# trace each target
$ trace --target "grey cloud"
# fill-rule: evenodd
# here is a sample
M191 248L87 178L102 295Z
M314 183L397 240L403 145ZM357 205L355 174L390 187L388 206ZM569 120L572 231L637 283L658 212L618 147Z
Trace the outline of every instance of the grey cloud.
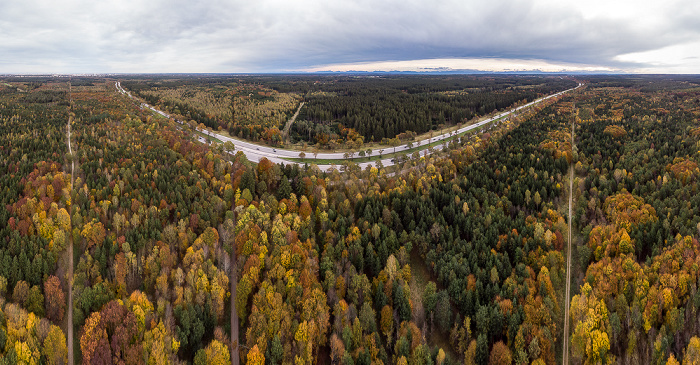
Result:
M178 0L108 0L97 2L83 0L66 3L27 0L0 4L0 72L20 70L24 67L46 67L54 63L57 72L175 72L208 71L212 72L271 71L299 69L323 64L435 58L488 58L492 57L532 59L626 67L630 65L612 60L617 55L656 49L697 39L700 34L700 6L693 1L684 1L664 14L665 22L648 26L641 23L602 18L588 19L564 2L547 4L532 0L498 1L416 0L297 1L279 0L240 1L214 0L205 2Z
M584 20L582 16L565 8L542 10L536 9L529 2L496 3L488 6L484 5L471 6L462 2L395 2L391 1L374 10L369 3L341 9L331 9L330 14L322 14L315 23L316 27L309 29L301 37L306 42L297 42L297 53L315 63L324 58L334 61L380 61L388 58L396 60L447 57L501 57L540 58L571 62L606 63L617 54L657 48L672 40L675 36L656 36L652 30L641 33L633 27L608 20Z

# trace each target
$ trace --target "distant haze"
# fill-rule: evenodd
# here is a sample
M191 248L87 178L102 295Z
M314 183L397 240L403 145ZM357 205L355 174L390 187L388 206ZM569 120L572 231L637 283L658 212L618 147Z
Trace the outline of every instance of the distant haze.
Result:
M696 0L661 1L553 0L359 0L355 1L317 0L190 1L178 0L77 0L67 1L24 0L0 2L0 73L126 73L215 72L228 73L348 71L427 71L438 70L622 72L660 73L700 73L700 2Z

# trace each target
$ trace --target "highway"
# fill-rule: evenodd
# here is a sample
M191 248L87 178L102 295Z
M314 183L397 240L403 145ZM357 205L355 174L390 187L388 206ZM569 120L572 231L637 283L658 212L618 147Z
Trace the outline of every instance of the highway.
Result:
M244 153L249 161L258 162L264 157L274 163L293 164L305 165L303 163L291 161L284 158L299 158L300 151L269 147L253 143L236 138L227 137L214 132L204 130L200 132L224 142L230 141L235 145L235 149ZM394 147L388 146L384 148L384 154L397 153L446 139L459 134L475 129L510 115L541 102L561 95L567 92L580 88L583 84L579 83L577 87L559 92L539 99L496 115L477 123L462 127L455 131L446 132L431 138L414 142L411 148L406 144ZM327 153L318 153L315 157L311 151L305 151L306 158L310 164L314 162L311 158L338 160L338 165L317 165L323 171L328 171L341 166L346 159L345 152ZM142 108L147 108L167 118L174 118L167 113L157 109L152 106L137 99L128 91L123 88L118 80L114 86L121 93L140 103ZM393 157L380 160L383 166L389 166L394 165ZM357 163L362 170L369 165L375 166L377 161ZM429 149L419 151L421 155L431 153ZM373 155L378 155L380 150L374 149ZM200 136L199 141L207 142ZM176 121L182 125L182 121Z

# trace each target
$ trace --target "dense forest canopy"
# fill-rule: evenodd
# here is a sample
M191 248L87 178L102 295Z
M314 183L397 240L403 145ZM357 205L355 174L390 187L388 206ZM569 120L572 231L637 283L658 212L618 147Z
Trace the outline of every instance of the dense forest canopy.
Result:
M454 76L400 76L337 78L315 82L305 94L306 105L302 110L301 120L312 122L312 127L297 122L295 129L300 136L304 136L305 128L312 128L312 133L318 134L322 129L319 125L332 125L336 123L355 130L367 141L380 141L385 138L393 138L407 130L420 134L449 125L459 124L509 106L517 102L532 101L538 97L573 87L577 84L571 79L536 77L479 77L458 75Z
M577 83L570 78L533 76L476 76L374 75L356 76L294 75L284 76L195 77L175 79L135 79L124 82L124 86L152 104L161 106L168 111L216 130L223 129L232 135L276 145L282 144L284 138L290 137L291 141L318 145L325 148L333 148L345 144L351 147L367 142L377 142L402 135L419 134L459 124L520 102L529 102L539 97L574 87ZM282 136L280 132L300 102L304 102L298 119L292 126L288 136Z
M146 109L114 89L115 79L34 77L0 79L0 363L66 363L71 353L77 363L230 364L236 356L245 364L553 364L562 362L562 345L569 342L571 363L693 363L700 358L700 243L700 191L700 78L685 76L596 76L572 78L533 76L196 76L131 76L121 84L148 102L191 119L203 114L217 130L233 108L216 102L247 96L250 114L275 129L304 100L300 126L339 124L354 138L368 138L367 131L345 123L342 116L364 111L387 122L408 123L414 112L444 112L481 113L474 105L500 109L584 82L583 88L534 107L492 129L450 141L432 155L405 155L393 170L349 164L343 172L322 173L314 166L276 165L265 159L254 165L240 152L231 155L221 144L201 144L191 131ZM569 223L572 227L571 300L565 300ZM421 118L428 131L444 121ZM573 218L569 220L569 192L573 195ZM282 95L294 95L294 103L284 104ZM272 118L264 110L286 115Z

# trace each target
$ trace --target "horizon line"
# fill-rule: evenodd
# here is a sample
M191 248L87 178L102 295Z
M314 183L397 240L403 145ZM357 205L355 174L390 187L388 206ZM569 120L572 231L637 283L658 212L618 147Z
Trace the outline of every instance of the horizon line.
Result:
M460 70L446 70L408 71L394 70L390 71L380 70L369 71L359 70L335 71L330 70L326 71L270 71L248 72L115 72L93 73L89 72L85 73L0 73L0 77L97 77L127 75L230 75L242 76L263 75L326 75L361 74L359 75L388 74L397 75L401 74L422 75L543 75L556 75L593 76L597 75L624 76L700 76L700 73L658 73L607 71L552 71L530 70L506 71Z

